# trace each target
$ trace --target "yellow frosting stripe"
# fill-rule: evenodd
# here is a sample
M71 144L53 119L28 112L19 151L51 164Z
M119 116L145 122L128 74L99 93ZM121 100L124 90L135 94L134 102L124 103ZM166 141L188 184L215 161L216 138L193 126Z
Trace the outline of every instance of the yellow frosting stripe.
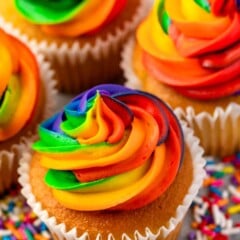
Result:
M213 15L209 13L202 8L197 5L193 0L171 0L171 4L169 0L166 0L165 3L165 7L168 12L168 8L170 5L175 6L175 10L173 15L169 12L169 15L173 16L179 16L181 15L175 13L179 13L179 10L183 11L182 12L182 16L189 21L197 21L208 22L214 20L212 19L216 19ZM180 7L181 8L176 8L177 5L174 4L178 4ZM174 7L170 8L173 9L173 8Z
M74 36L83 34L92 30L96 28L102 24L111 11L115 3L115 0L104 0L104 5L102 1L103 0L94 0L94 2L87 8L86 8L84 13L82 16L82 11L77 17L70 21L65 23L54 25L48 25L42 26L43 31L44 31L50 34L56 35L63 35Z
M169 36L165 34L160 25L157 18L157 14L154 11L150 13L150 14L145 21L142 22L137 31L137 39L141 47L151 55L161 59L166 60L171 59L175 61L180 61L183 59L177 51L173 41Z
M96 106L93 114L96 115L96 119L95 123L97 126L97 132L94 133L96 134L91 133L90 136L92 137L88 138L82 138L81 133L77 138L77 140L82 144L91 144L100 143L106 141L110 133L107 123L105 121L102 110L102 102L103 100L101 99L99 93L96 99ZM88 132L92 132L90 128ZM91 117L91 119L95 119L93 118Z
M83 139L87 139L90 138L96 134L98 130L98 125L96 120L93 116L95 115L96 110L96 106L93 106L87 113L86 119L85 122L78 127L67 131L65 130L64 132L73 137L78 137L78 141L80 142L85 140Z
M74 159L70 158L66 155L64 159L56 159L43 155L41 159L41 163L44 167L52 169L61 170L76 169L87 168L110 165L115 163L120 162L126 159L130 156L132 155L141 147L145 137L145 132L147 130L147 126L140 119L136 118L135 117L132 124L132 128L128 139L126 143L119 151L115 153L110 156L106 156L101 158L93 159L89 162L89 158L85 158ZM145 131L144 131L141 129L145 129Z
M0 95L2 95L7 86L9 80L12 74L12 62L11 57L8 50L5 45L0 43L0 54L1 58L0 59L0 77L1 81L0 88Z
M79 142L80 143L84 143L84 141L86 141L94 136L95 136L99 129L99 127L96 120L94 116L96 115L96 106L93 106L87 113L86 119L85 122L76 129L72 129L72 130L67 132L68 135L73 137L77 137L77 139ZM73 134L71 133L72 131L73 133Z
M210 39L216 37L224 31L231 23L229 16L223 17L217 17L211 13L207 12L196 4L193 0L187 0L181 1L181 7L176 9L175 4L179 4L177 0L166 0L165 5L166 10L175 24L179 30L187 36L206 39L206 38Z
M77 210L86 211L90 211L101 210L113 207L127 201L140 193L155 181L161 172L164 165L166 150L165 143L156 148L150 168L148 172L139 180L131 185L121 189L113 191L94 193L84 193L82 194L78 192L77 193L64 191L53 189L53 194L56 199L64 206L68 208Z

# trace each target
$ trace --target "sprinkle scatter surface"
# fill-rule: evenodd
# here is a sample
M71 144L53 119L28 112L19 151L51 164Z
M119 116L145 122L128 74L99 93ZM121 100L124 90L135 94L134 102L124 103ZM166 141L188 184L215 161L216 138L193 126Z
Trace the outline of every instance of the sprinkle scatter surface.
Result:
M198 195L195 199L191 207L191 230L188 235L188 240L231 240L240 239L240 152L231 156L228 156L221 159L212 158L208 157L206 167L205 165L206 175L203 186Z
M25 199L20 193L19 187L11 190L8 194L0 197L0 239L3 240L52 240L52 237L45 224L38 219L31 209L27 204Z

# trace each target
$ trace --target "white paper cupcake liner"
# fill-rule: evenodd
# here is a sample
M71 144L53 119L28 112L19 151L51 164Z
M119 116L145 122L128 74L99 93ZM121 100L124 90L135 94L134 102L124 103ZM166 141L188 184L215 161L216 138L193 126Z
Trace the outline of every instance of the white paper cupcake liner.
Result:
M133 69L133 63L132 65L133 57L133 53L135 42L135 38L131 36L124 46L123 50L121 54L121 59L120 66L123 71L123 75L124 75L126 82L125 81L124 85L131 88L142 90L140 89L143 89L142 83L139 79L139 78L135 73Z
M9 188L12 184L17 182L17 173L18 163L21 156L24 152L29 151L30 146L33 141L37 137L36 132L38 126L36 124L35 130L29 131L25 136L21 136L18 142L12 145L9 150L0 151L0 193ZM55 100L57 95L57 92L55 88L56 82L53 78L54 73L52 69L51 71L50 65L44 58L41 54L39 54L37 49L31 47L31 50L34 54L37 60L40 72L40 79L42 80L43 84L45 98L44 107L42 110L42 114L41 118L42 120L50 116L53 112L56 104ZM17 38L21 41L27 46L29 46L29 44L24 36L20 34L18 30L14 29L11 25L7 23L0 17L0 26L4 31L13 36Z
M191 128L194 129L195 133L199 138L202 146L203 146L206 155L210 155L219 156L223 157L234 153L240 150L240 133L239 129L240 123L240 105L235 103L231 103L224 109L217 106L213 114L207 112L203 112L196 114L193 108L189 107L185 110L180 108L176 109L176 113L179 117L184 118L188 123Z
M184 198L182 203L178 207L174 216L173 215L166 226L160 226L160 227L157 233L152 233L150 229L146 226L145 232L145 236L141 235L137 229L134 234L134 239L144 240L149 239L175 239L176 235L174 233L175 228L178 228L182 221L194 198L197 194L202 184L203 178L205 177L205 173L204 169L205 161L203 157L203 151L199 144L199 140L193 135L193 131L187 127L185 122L182 122L182 125L186 144L189 148L192 159L193 171L193 178L192 183L188 190L188 192ZM30 166L29 164L32 158L31 152L27 153L24 153L20 161L20 166L17 172L20 174L19 181L22 186L22 193L26 198L28 203L39 218L47 225L49 229L56 238L62 240L64 239L69 240L77 239L81 240L90 239L87 232L78 237L76 228L71 229L67 229L65 223L59 223L54 216L50 216L47 211L43 209L41 203L37 201L32 192L31 187L29 180L29 174ZM127 234L123 233L122 236L122 240L126 239L130 239ZM114 240L113 234L109 233L108 238ZM102 239L100 233L95 239Z

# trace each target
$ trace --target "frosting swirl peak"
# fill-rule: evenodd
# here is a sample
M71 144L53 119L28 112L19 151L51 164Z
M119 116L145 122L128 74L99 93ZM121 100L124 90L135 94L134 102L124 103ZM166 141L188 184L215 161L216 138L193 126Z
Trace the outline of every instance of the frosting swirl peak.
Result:
M240 48L240 24L239 1L229 0L230 1L208 0L156 0L153 8L149 16L141 25L138 30L137 35L138 42L143 50L143 63L146 69L150 74L163 83L169 85L184 95L201 100L215 99L236 94L240 89L239 70Z
M119 85L106 84L97 86L81 94L72 100L62 111L40 125L39 132L40 140L34 144L33 148L40 154L41 164L49 169L44 180L53 190L53 194L60 203L69 208L83 211L104 210L109 209L113 210L139 208L153 201L167 189L174 180L183 157L183 137L181 128L176 118L169 108L159 99L146 93L129 89Z

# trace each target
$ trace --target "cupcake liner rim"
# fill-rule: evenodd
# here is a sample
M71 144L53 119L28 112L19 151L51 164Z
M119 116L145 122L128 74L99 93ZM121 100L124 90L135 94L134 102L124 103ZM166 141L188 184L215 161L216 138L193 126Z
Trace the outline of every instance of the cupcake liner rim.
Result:
M198 132L198 137L200 138L201 144L206 151L206 155L214 155L222 157L226 156L240 150L240 136L236 130L240 122L240 105L235 103L231 102L225 108L217 107L212 114L207 112L195 113L195 110L189 106L185 110L179 107L175 110L176 114L179 118L185 119L190 127L196 129Z
M121 59L120 66L123 71L123 74L126 80L125 85L125 86L134 88L139 89L139 90L143 88L141 81L140 82L137 76L134 72L132 66L133 50L135 42L135 38L134 37L130 37L123 47L123 50L121 54Z

